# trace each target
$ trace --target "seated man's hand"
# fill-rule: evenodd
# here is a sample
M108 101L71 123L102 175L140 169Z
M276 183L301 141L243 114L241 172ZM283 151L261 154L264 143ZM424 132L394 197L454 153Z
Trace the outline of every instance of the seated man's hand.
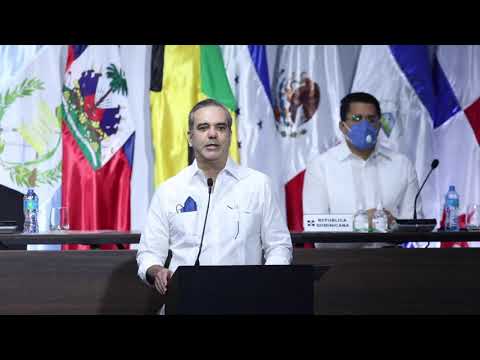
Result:
M159 265L152 265L147 271L148 276L153 279L153 283L156 289L161 295L165 295L167 288L168 283L173 273L172 271Z

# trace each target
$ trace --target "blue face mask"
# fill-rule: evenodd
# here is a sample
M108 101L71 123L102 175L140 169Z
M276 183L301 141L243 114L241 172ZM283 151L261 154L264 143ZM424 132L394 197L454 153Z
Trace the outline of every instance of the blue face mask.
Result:
M356 148L359 150L368 150L374 148L377 141L378 130L365 118L354 125L350 129L345 123L345 125L349 130L348 135L346 135L347 140Z

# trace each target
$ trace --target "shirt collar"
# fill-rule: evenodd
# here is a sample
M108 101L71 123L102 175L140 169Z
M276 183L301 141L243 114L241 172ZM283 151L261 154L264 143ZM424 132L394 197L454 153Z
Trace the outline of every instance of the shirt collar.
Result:
M391 160L391 150L384 146L378 143L377 143L374 150L367 160L377 158L375 157L381 156L387 159L387 160ZM339 147L338 158L341 161L347 160L347 159L356 157L351 151L346 142L346 140L344 140L340 143Z
M246 176L246 171L245 173L244 168L235 163L229 156L226 163L224 168L219 174L219 175L224 172L230 175L236 179L240 180ZM199 168L196 160L189 166L189 177L192 178L197 175L204 176L203 172Z

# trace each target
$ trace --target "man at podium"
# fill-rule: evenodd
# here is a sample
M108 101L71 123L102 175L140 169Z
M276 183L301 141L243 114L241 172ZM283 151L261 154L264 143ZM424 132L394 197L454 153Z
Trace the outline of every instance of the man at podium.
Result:
M194 106L189 115L188 141L195 154L195 162L159 186L152 199L145 229L141 237L137 253L138 273L139 277L148 284L152 285L162 294L166 293L168 281L178 266L185 265L251 265L266 264L287 265L291 263L292 255L292 245L289 231L279 208L279 204L273 193L270 179L262 173L236 164L228 155L231 138L232 119L227 109L221 103L207 98ZM172 257L168 268L164 266L170 249Z
M414 200L419 188L416 171L410 160L404 155L377 143L377 139L381 125L381 111L379 101L371 94L359 92L349 94L341 100L339 128L344 137L343 141L320 155L307 164L304 180L303 199L304 214L354 214L360 210L367 210L371 220L374 209L380 206L387 212L390 223L394 218L411 218L414 208ZM375 247L383 245L371 243L358 243L354 244L315 244L319 247L349 248L354 247ZM422 217L421 202L417 201L418 217Z

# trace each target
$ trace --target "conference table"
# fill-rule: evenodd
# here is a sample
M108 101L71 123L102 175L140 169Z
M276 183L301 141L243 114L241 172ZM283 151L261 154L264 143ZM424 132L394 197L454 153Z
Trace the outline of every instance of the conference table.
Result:
M110 244L134 244L139 242L140 238L140 232L130 231L125 232L110 230L84 231L77 231L72 230L68 231L55 231L30 234L24 233L0 233L0 247L8 248L9 245L47 245L70 244L95 245Z
M293 265L329 266L329 270L314 282L315 309L314 313L319 315L352 314L480 314L480 248L399 248L400 244L406 242L447 242L480 241L480 233L462 231L454 233L433 232L422 233L291 233L294 245ZM34 251L18 250L0 251L0 314L155 314L166 300L137 277L136 250L106 250L96 249L87 251ZM35 234L0 234L0 243L4 248L16 244L81 244L90 245L113 244L137 244L140 238L140 232L93 231L89 232L67 231ZM303 248L302 243L361 242L387 243L393 246L373 249L339 249Z
M480 241L480 232L458 231L460 232L447 232L435 231L433 232L390 232L386 233L336 232L292 232L291 235L293 245L299 245L307 243L388 243L394 245L399 245L409 242L465 242ZM74 231L59 231L38 233L34 234L18 233L0 233L0 246L8 247L10 245L36 245L43 244L47 245L62 244L76 244L91 245L114 244L135 244L139 242L141 233L136 231L128 231L124 232L111 230L85 231Z
M364 233L360 232L295 232L291 234L293 244L316 243L388 243L392 245L400 245L409 242L429 242L433 243L452 242L467 242L480 241L480 232L462 230L457 232L434 231L430 232L389 232L385 233L375 232Z

